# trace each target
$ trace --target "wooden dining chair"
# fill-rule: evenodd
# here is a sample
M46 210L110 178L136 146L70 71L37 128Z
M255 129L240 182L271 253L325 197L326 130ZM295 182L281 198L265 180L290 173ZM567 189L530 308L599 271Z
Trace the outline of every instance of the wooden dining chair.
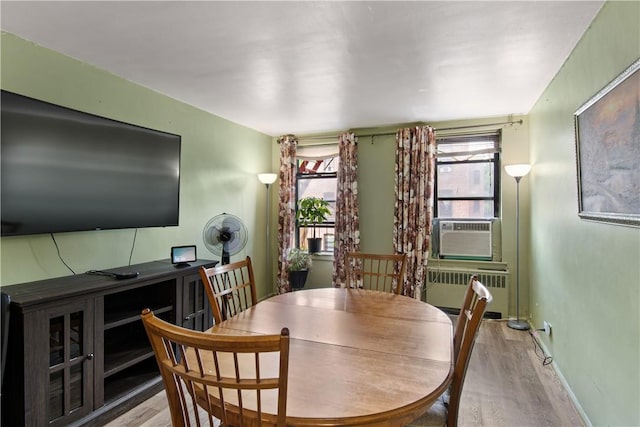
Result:
M357 252L348 252L346 255L346 288L357 288L402 294L404 285L404 275L406 259L406 254L377 254Z
M250 257L246 256L245 260L209 268L201 267L199 271L203 283L212 309L215 322L217 324L243 311L257 303L255 280Z
M286 426L286 413L289 355L289 331L284 327L279 335L243 335L239 336L195 331L176 326L156 317L150 309L144 309L141 317L159 366L167 397L173 426L212 425L221 421L223 426L258 426L265 425L282 427ZM205 416L207 423L202 423Z
M488 305L492 300L492 295L484 285L478 281L478 277L473 274L468 284L454 334L453 345L454 370L452 383L448 390L436 400L426 413L408 425L411 427L431 427L440 426L457 427L457 423L460 404L460 399L468 365L480 325Z

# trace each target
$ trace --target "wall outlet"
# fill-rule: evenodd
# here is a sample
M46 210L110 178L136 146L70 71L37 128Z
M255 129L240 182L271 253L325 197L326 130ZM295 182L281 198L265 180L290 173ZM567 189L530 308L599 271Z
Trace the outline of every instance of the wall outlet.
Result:
M552 327L550 323L546 321L543 322L544 327L544 331L547 336L549 336L551 335Z

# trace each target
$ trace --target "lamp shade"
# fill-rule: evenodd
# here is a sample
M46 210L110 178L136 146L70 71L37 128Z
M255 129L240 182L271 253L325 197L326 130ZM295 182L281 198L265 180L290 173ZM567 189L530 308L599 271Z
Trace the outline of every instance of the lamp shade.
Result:
M277 174L273 173L261 173L259 175L258 173L258 178L262 184L271 184L275 182L277 178Z
M511 165L505 165L505 170L507 174L513 177L518 178L525 176L529 173L531 169L531 165L527 164L513 164Z

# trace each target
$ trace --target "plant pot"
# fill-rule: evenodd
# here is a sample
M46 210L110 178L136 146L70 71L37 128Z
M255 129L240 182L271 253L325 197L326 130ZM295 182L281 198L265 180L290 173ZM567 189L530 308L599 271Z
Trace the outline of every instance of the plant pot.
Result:
M309 238L307 239L308 247L308 252L311 254L317 253L321 251L322 245L322 238Z
M308 270L302 270L298 271L289 271L289 279L292 289L302 289L305 285L308 273Z

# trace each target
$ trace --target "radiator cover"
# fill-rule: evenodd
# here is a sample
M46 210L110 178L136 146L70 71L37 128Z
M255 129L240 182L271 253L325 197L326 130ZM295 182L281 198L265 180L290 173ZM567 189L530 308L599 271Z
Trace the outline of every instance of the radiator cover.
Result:
M486 311L500 313L502 318L508 318L509 301L509 272L501 270L476 270L452 268L427 267L426 302L439 307L455 309L459 309L462 304L466 287L469 283L470 277L474 274L478 275L479 281L485 285L493 296L493 300Z

